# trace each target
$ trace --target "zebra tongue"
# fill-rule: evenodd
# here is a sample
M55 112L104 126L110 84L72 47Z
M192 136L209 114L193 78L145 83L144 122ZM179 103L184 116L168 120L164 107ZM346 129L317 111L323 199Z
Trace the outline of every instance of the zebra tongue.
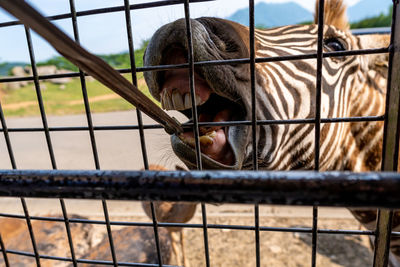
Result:
M214 160L226 165L233 165L235 158L233 152L227 139L226 132L224 128L220 126L208 128L202 127L200 129L201 137L200 135L201 152ZM228 108L217 113L213 118L213 122L217 122L226 121L230 119L231 112ZM180 135L180 139L194 148L195 146L194 136L193 132L186 132ZM209 121L210 117L202 114L200 117L200 121Z
M231 165L234 161L234 157L231 149L229 144L228 144L224 128L221 128L216 131L210 132L202 136L200 136L201 152L214 160L227 165ZM187 144L194 148L195 146L195 140L193 136L193 132L185 132L178 137Z
M233 164L234 158L232 151L228 142L227 141L227 137L224 128L220 126L212 127L208 132L210 132L210 130L214 130L216 133L213 138L213 142L207 145L201 145L201 151L208 156L217 161L224 164L228 165ZM231 112L229 109L225 109L218 112L213 118L213 122L219 122L226 121L230 119Z
M222 128L216 131L216 135L213 139L213 140L212 144L201 146L201 151L208 156L213 159L217 161L226 165L232 165L234 162L234 157L232 151L228 142L225 134L225 130Z

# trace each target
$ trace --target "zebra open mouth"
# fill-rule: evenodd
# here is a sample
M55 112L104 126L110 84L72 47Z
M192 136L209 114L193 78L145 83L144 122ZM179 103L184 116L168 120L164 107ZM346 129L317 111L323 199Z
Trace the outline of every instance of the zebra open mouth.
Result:
M247 120L250 109L250 80L248 65L238 64L222 65L195 66L194 78L197 110L198 110L198 122L214 122ZM250 150L250 133L248 125L235 125L237 126L200 127L201 158L203 169L241 169ZM192 25L194 60L196 62L238 58L245 58L249 56L247 46L231 24L223 20L211 18L200 18L191 21ZM172 69L165 71L147 71L143 73L149 89L154 98L161 102L163 108L167 110L178 110L191 120L192 110L188 69ZM185 19L181 19L163 26L154 34L147 47L144 57L144 66L184 64L188 62L187 56L186 27ZM175 154L191 169L196 169L197 161L194 143L194 134L190 129L179 136L171 135L171 144Z
M242 109L239 105L217 94L202 76L196 71L194 75L195 81L195 89L198 119L199 122L218 122L229 121L235 118L238 110ZM188 119L192 120L192 108L190 92L189 73L187 69L175 69L166 71L161 76L160 83L161 87L160 98L162 107L167 110L177 110L183 113ZM199 127L199 136L201 152L211 160L215 161L216 165L222 164L227 166L231 166L235 165L235 156L228 138L229 132L229 127L217 126L211 127ZM173 44L163 52L163 59L162 64L181 64L187 62L186 56L187 52L182 48ZM173 137L172 143L175 151L188 150L193 150L195 147L194 131L189 129L177 137Z

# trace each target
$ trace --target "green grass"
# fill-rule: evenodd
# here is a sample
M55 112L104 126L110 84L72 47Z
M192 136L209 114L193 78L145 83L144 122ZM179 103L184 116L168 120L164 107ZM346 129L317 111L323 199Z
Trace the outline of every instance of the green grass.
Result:
M40 83L42 88L41 92L44 104L46 114L51 115L58 115L77 114L84 113L85 111L80 80L74 77L69 83L65 84L65 88L61 90L60 85L53 84L45 81ZM35 116L40 114L35 88L32 83L22 88L14 90L2 90L1 97L2 105L6 116ZM86 83L90 106L92 112L105 112L127 110L135 108L124 99L120 97L97 81L92 81L88 80ZM145 84L142 80L139 84L139 89L147 96L157 103L151 96ZM143 79L143 73L138 73L138 80ZM130 80L130 75L125 75L125 77Z
M85 112L81 83L79 78L75 78L65 85L65 89L61 89L59 85L44 81L39 82L42 88L41 92L44 104L46 114L51 115L56 115L79 114ZM0 83L0 95L2 107L6 116L35 116L40 115L36 92L33 83L22 88L14 90L7 90L1 87L5 85ZM98 82L88 79L86 83L90 106L92 112L104 112L126 110L134 108L132 105ZM130 61L129 52L116 54L98 55L114 68L130 68ZM72 71L77 71L76 67L66 59L62 57L54 57L46 61L40 62L36 65L41 66L53 65L60 69L64 69ZM143 66L143 55L148 42L143 42L142 46L135 51L135 62L136 66ZM149 97L158 104L151 96L144 82L142 73L138 73L139 88L145 95ZM13 65L2 63L0 67L8 67L8 72ZM125 78L131 81L131 74L124 74Z

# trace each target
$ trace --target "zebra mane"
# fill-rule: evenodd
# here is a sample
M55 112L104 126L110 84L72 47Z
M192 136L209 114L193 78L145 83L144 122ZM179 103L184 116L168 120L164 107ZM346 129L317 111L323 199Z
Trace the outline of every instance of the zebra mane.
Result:
M324 13L324 22L325 24L334 26L338 29L343 30L347 30L349 29L349 25L348 20L346 14L346 6L343 2L343 0L326 0L325 2ZM316 3L315 13L314 18L314 23L318 24L318 11L319 1L317 0Z

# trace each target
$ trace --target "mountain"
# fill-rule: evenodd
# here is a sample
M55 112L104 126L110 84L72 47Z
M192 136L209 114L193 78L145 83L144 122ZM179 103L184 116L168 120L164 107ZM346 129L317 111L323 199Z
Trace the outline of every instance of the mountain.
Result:
M392 0L362 0L360 1L354 5L349 7L347 11L348 17L350 21L350 22L354 22L370 17L376 16L381 14L382 13L387 14L390 6L392 5Z
M305 21L309 21L313 20L313 16L311 12L305 9L299 5L293 2L281 3L269 3L261 2L255 5L255 25L265 27L273 27L285 25L297 24ZM227 19L249 26L249 8L244 8L239 10L227 18Z

